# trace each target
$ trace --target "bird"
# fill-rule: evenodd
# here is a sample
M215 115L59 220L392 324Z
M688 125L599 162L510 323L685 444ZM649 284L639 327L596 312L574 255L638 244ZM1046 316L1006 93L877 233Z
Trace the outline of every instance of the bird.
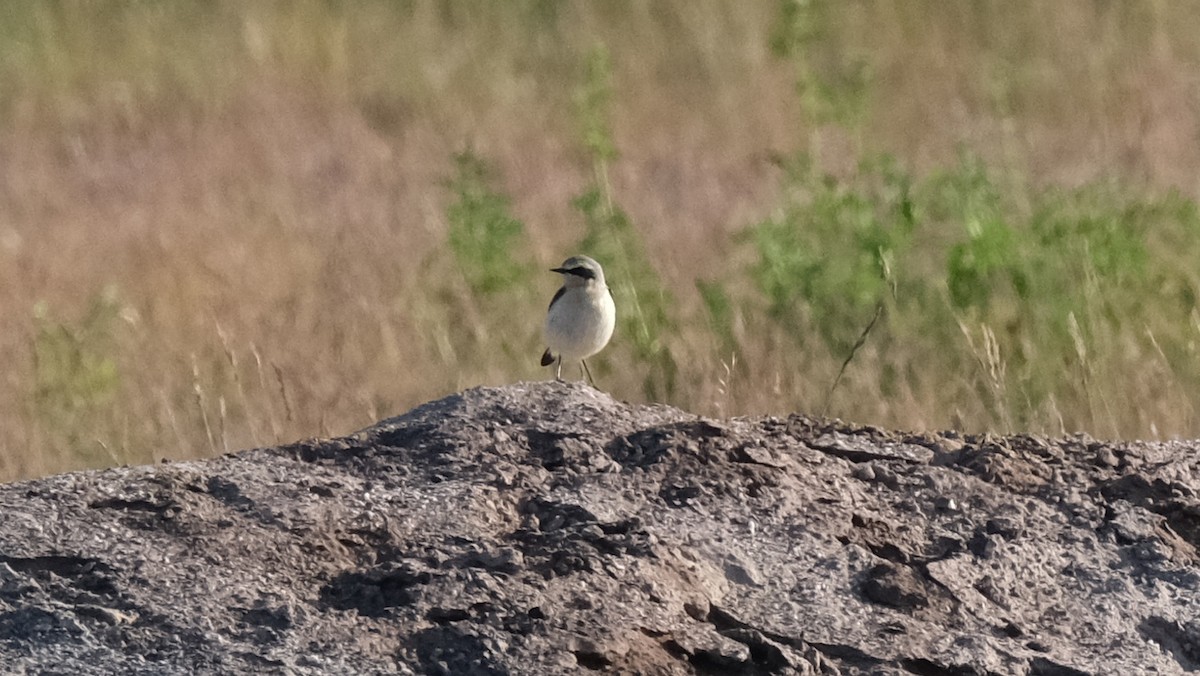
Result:
M613 333L616 319L616 310L611 292L606 283L602 267L596 260L584 255L568 257L559 267L550 270L563 276L563 284L550 303L544 325L544 336L547 347L541 358L541 366L548 366L557 361L556 379L560 381L564 361L579 361L593 388L595 383L585 360L601 351L609 341Z

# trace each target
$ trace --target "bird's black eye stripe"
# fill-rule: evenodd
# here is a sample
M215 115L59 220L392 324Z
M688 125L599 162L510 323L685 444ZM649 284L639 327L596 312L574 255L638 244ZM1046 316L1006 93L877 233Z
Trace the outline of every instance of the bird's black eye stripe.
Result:
M577 267L566 270L567 273L586 279L595 279L596 275L594 271L588 268L582 267Z

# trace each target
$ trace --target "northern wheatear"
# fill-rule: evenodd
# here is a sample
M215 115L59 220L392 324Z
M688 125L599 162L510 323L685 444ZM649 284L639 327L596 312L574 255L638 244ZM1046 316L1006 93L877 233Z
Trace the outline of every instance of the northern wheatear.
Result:
M590 382L596 385L584 360L600 351L608 343L614 330L616 315L615 306L601 267L593 258L581 255L568 258L560 267L550 270L563 275L563 286L558 290L550 304L544 327L544 335L547 347L541 359L541 366L547 366L557 360L556 379L561 380L561 371L564 360L579 361Z

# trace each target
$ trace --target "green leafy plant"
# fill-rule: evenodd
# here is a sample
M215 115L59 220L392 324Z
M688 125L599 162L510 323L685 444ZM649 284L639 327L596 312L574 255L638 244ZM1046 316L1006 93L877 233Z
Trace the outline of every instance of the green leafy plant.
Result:
M839 7L838 3L825 0L781 0L776 21L771 30L770 45L775 56L790 60L795 70L795 86L808 123L814 125L838 124L850 130L858 130L867 114L871 74L866 61L847 54L826 38L832 18Z
M916 224L907 176L889 164L863 165L865 187L846 183L818 173L805 156L798 157L786 164L786 200L775 215L751 227L750 234L758 257L750 272L766 301L769 314L790 328L793 335L801 339L810 324L830 348L842 354L858 341L861 332L889 290L889 279L896 256L908 249Z
M444 285L434 285L433 293L440 297L440 302L428 305L426 296L415 299L410 314L419 321L430 320L435 328L427 334L446 364L457 373L506 368L498 354L510 358L528 358L530 331L513 307L532 305L532 268L524 252L529 249L523 223L511 214L509 199L494 186L498 178L493 168L472 150L454 154L452 174L445 184L452 197L446 208L448 227L447 241L454 266L449 269L443 256L427 261L425 274L431 279L446 281Z
M54 317L46 303L39 303L34 307L35 333L32 346L34 373L33 405L36 417L45 433L56 440L70 453L87 461L92 459L99 447L96 442L105 436L120 385L120 374L113 354L116 348L116 331L120 318L121 306L115 289L110 288L94 297L86 314L78 323L72 325Z
M725 283L718 281L697 280L696 285L708 319L709 330L715 335L721 354L735 352L737 345L737 339L734 332L734 310L735 306Z
M617 155L608 120L612 89L612 67L607 49L599 45L588 54L584 83L577 93L576 104L583 144L592 160L592 183L571 203L584 217L586 234L579 248L602 262L618 309L618 339L629 341L635 358L644 368L643 392L650 399L669 399L675 392L678 367L665 337L672 334L677 325L669 310L672 301L646 254L643 244L627 214L615 203L608 175L608 165Z
M510 215L508 198L491 187L492 172L486 163L469 149L454 156L454 174L447 184L455 198L446 211L449 225L448 242L473 293L480 296L488 296L513 289L527 277L528 267L517 251L525 243L523 223Z

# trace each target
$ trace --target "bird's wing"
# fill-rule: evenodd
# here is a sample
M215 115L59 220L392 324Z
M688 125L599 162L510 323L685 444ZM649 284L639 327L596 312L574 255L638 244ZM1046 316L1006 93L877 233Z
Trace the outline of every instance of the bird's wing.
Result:
M560 287L552 299L549 305L549 308L553 308L554 304L562 297L566 290L566 286Z
M554 362L555 358L549 349L546 349L541 358L541 366L547 366Z

